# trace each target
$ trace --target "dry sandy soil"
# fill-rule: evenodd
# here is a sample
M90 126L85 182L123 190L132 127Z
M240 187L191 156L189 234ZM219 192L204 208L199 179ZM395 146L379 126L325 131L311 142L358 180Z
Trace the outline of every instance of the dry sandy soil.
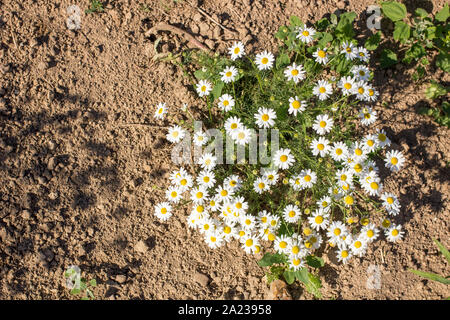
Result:
M235 244L224 250L210 251L198 234L187 230L183 211L179 210L169 223L160 223L153 214L153 205L162 199L168 175L175 167L169 159L170 146L164 139L166 125L186 118L178 108L184 102L196 106L196 96L179 70L172 64L152 62L155 37L162 37L157 50L176 53L186 48L187 41L166 32L146 37L145 32L161 20L187 30L212 49L221 52L236 39L244 40L250 53L262 49L275 50L274 32L294 14L304 21L314 21L339 9L358 12L358 24L365 33L366 8L376 1L258 0L191 1L224 26L237 32L226 32L203 16L186 1L105 1L104 13L84 14L90 1L0 0L0 299L72 299L64 283L63 271L70 265L78 265L87 278L96 278L99 284L95 291L97 299L263 299L268 297L268 288L261 268ZM376 72L375 82L387 106L380 103L375 107L380 116L376 126L386 129L394 144L406 154L407 165L399 174L390 176L385 182L386 189L399 194L403 210L397 220L405 226L406 236L398 245L379 240L364 258L355 258L346 266L330 263L320 271L325 299L441 299L450 295L446 286L420 278L407 271L410 267L449 276L450 268L431 240L437 237L449 248L449 179L450 131L416 112L420 107L428 104L423 95L424 85L410 81L411 69L400 67ZM76 32L66 29L67 7L76 3L82 10L81 29ZM152 119L156 104L164 100L171 109L171 118L161 127ZM369 265L380 266L382 286L377 291L366 287ZM408 1L437 12L443 6L444 0L434 1ZM289 288L294 299L307 299L312 297L295 285ZM445 76L432 68L428 72L441 81Z

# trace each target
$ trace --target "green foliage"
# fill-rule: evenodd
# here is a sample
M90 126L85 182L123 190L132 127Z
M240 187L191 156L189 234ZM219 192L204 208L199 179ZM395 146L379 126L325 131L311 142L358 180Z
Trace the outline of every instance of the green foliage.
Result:
M396 53L389 49L384 49L381 54L380 59L380 64L382 68L387 68L391 66L396 64L398 60L397 57Z
M439 282L443 284L449 285L450 281L449 277L444 277L433 273L421 271L417 270L409 269L409 271L415 274L433 281L435 281ZM449 264L450 262L450 254L448 250L437 240L433 240L438 247L440 251L446 259Z
M402 20L407 17L406 16L407 11L405 5L401 3L394 1L388 1L386 2L382 2L381 5L381 9L384 15L394 22Z
M377 49L380 43L381 39L381 31L378 31L366 40L365 44L365 48L368 50L373 50Z
M104 11L103 4L103 3L97 0L91 0L90 4L90 8L86 10L85 11L86 14L95 13L99 13Z
M93 288L97 287L97 283L96 279L92 279L88 281L86 278L80 278L80 274L78 274L75 268L71 267L64 272L64 277L69 280L73 287L70 291L70 294L76 296L81 295L80 300L88 300L95 299L92 289Z
M419 114L427 115L433 117L435 121L441 125L445 126L450 127L450 104L445 100L440 106L423 108L419 110ZM449 89L443 86L435 81L432 81L425 91L425 95L428 99L433 100L445 95L449 93Z

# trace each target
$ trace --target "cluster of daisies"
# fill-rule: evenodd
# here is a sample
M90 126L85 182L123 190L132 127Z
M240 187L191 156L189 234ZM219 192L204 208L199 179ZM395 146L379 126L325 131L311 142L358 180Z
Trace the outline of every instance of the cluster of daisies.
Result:
M238 240L246 253L257 253L261 251L262 243L266 241L273 244L274 250L286 255L290 268L297 270L305 266L305 257L312 254L325 243L337 249L337 259L345 264L352 256L364 256L369 244L377 239L383 232L388 241L395 242L401 239L404 233L401 226L394 223L391 218L399 214L401 206L396 195L385 191L373 155L384 154L385 166L395 173L404 166L405 159L400 151L388 149L392 143L384 130L376 130L371 128L377 118L377 113L369 106L364 105L358 112L359 122L373 132L354 142L336 141L330 134L336 125L332 113L324 112L315 116L311 130L313 137L310 146L311 157L319 163L332 162L336 168L333 181L329 181L328 192L315 201L314 205L302 210L299 201L285 205L274 212L253 210L243 189L245 177L235 174L219 179L214 172L220 162L212 153L204 153L197 163L200 171L195 178L182 167L170 175L171 184L166 191L166 201L155 205L155 216L164 221L171 217L175 205L187 197L192 204L192 210L187 218L188 226L199 231L211 249L218 248L233 240ZM321 47L311 54L316 63L327 65L333 54L344 55L345 59L355 62L349 74L333 80L317 80L311 91L311 101L302 100L294 94L287 101L289 115L293 117L301 116L316 101L326 101L337 94L354 98L362 103L376 101L379 93L369 84L370 70L365 64L371 56L365 48L357 47L352 42L344 41L338 52ZM252 183L252 190L259 195L268 193L282 185L288 186L296 192L313 188L322 178L311 168L305 168L295 173L291 173L297 161L295 154L287 145L274 152L271 167L260 172ZM259 107L254 115L254 128L246 126L238 116L226 116L236 106L236 97L230 93L225 93L217 99L217 107L225 113L224 131L239 145L248 145L254 136L254 129L263 128L277 128L277 110L264 106ZM359 221L362 226L357 233L354 225L358 221L353 217L347 217L347 213L357 210L358 201L362 202L378 197L379 208L388 213L379 221L364 215ZM287 82L301 83L306 77L306 71L303 65L294 62L283 71ZM254 56L253 64L260 72L273 69L275 58L272 53L265 51ZM301 27L297 29L297 38L305 45L312 43L316 32L313 28ZM236 81L238 70L234 65L228 65L220 73L220 80L228 84ZM180 142L186 135L186 130L176 125L168 129L167 139L173 143ZM209 97L214 84L208 80L200 80L195 87L199 97ZM242 42L236 42L229 50L232 62L246 55ZM208 138L204 132L195 132L194 143L199 146L207 144ZM159 104L154 117L161 120L167 111L165 104ZM279 232L282 224L292 226L297 233L288 234ZM332 213L336 208L344 215L339 219Z

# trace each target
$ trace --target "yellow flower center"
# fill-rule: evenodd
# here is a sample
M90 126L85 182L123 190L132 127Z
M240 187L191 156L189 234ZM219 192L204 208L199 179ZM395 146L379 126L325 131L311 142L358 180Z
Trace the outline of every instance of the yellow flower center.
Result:
M230 71L229 71L225 74L226 76L227 77L231 77L232 76L232 72Z
M366 232L368 238L370 238L374 236L374 231L372 230L368 230L367 233Z
M265 114L263 114L261 118L262 120L266 122L267 121L269 120L269 115Z
M237 209L241 209L242 207L242 203L238 202L237 202L235 206L236 206Z
M359 156L361 156L363 152L361 149L357 148L356 150L355 148L355 154Z
M354 170L357 172L361 172L362 170L362 165L361 164L357 164L354 166Z
M308 30L305 30L301 33L306 37L310 35L308 34L310 34Z
M208 176L205 176L203 179L204 182L207 183L211 180L210 179Z
M394 236L396 236L400 233L399 232L397 229L393 229L391 233L393 237Z
M320 58L325 58L326 56L326 52L322 50L319 50L317 54Z
M238 135L238 138L242 140L243 139L245 138L245 133L244 132L240 132Z
M237 183L235 180L231 180L230 183L230 184L233 188Z
M338 236L342 233L341 232L340 228L335 228L333 233L337 236Z
M238 47L237 46L234 50L234 54L238 54L240 52L240 48Z
M356 241L354 244L354 245L356 248L360 248L362 244L360 241Z
M382 225L384 228L388 228L389 227L391 223L388 219L384 219L382 223Z
M167 209L166 208L162 208L161 210L161 214L166 214L167 213Z
M347 250L343 250L341 253L341 257L344 258L348 257L349 254Z
M160 114L163 112L163 108L160 108L158 111L159 115Z
M392 197L388 197L386 200L389 204L393 204L394 203L394 199Z
M172 135L174 138L178 137L179 133L178 131L174 131L172 134Z
M341 180L344 181L348 180L347 179L347 175L343 174L341 176Z
M268 235L268 240L270 241L274 241L275 239L275 235L271 233Z
M374 182L373 181L370 185L371 188L375 190L377 190L379 187L378 183Z
M225 100L221 103L225 106L228 106L229 105L229 101L227 100Z
M378 139L383 142L386 140L386 135L382 133L381 132L378 136Z
M185 185L187 184L187 180L186 179L182 179L180 182L180 184L184 186Z
M202 192L198 192L196 195L197 199L201 199L203 197L203 193Z
M291 72L292 76L297 76L299 73L300 72L296 69L293 69Z
M281 163L282 162L286 162L288 158L286 155L282 155L280 158Z
M221 196L225 197L225 196L229 195L228 194L227 190L223 189L220 194L221 194Z
M209 159L208 158L205 162L206 165L210 165L211 164L211 160Z
M235 129L239 126L235 123L232 123L230 127L232 128L230 129Z
M301 249L297 246L293 246L292 249L292 253L294 254L298 254L300 250Z
M265 184L262 182L261 181L258 185L258 186L260 189L264 189L265 188Z
M283 249L287 247L287 242L283 241L281 241L279 245L281 249L282 248Z
M295 216L296 215L295 211L290 211L288 215L290 216L288 217L292 217L291 218Z
M172 191L171 196L172 197L174 198L177 197L177 192L176 191Z
M319 90L320 93L325 93L326 92L326 88L324 87L320 87Z
M311 180L311 176L310 175L306 175L304 178L304 179L306 182L310 182Z
M200 213L204 211L204 207L202 205L198 205L200 206L197 206L196 210L198 210L196 211Z
M322 151L322 149L323 151L325 147L323 143L322 145L321 143L317 145L317 148Z
M315 222L316 224L320 224L323 223L324 219L322 216L316 216L315 218Z
M375 144L374 140L368 140L367 143L367 145L371 147Z
M328 206L328 202L327 201L323 201L322 204L323 207L327 207Z
M365 93L364 92L364 88L363 87L359 87L358 89L358 93L361 94Z
M394 156L391 160L391 164L396 165L398 163L398 159L395 157Z
M335 151L337 155L341 155L343 152L343 150L339 148L337 149L335 150L337 151Z
M263 64L267 64L269 62L268 58L264 57L263 59L262 57L261 63Z
M347 82L347 83L344 84L344 88L348 90L349 90L353 87L352 86L351 84Z
M321 126L319 127L325 128L326 126L326 122L324 121L320 121L319 125Z
M306 236L310 236L308 235L312 234L312 230L309 228L305 228L304 230L303 228L303 232Z
M354 200L352 196L348 195L344 198L345 203L348 205L352 205L354 202Z
M203 92L206 91L206 87L204 84L201 88L202 93Z

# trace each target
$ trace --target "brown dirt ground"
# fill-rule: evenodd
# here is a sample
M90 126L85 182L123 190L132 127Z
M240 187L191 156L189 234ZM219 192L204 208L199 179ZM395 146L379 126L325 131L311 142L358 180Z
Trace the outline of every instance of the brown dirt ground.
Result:
M105 1L105 13L82 15L81 31L71 32L65 26L67 6L77 3L84 11L89 1L20 1L0 0L0 299L71 299L64 284L63 271L70 265L79 265L85 277L98 279L95 295L99 299L264 299L268 291L263 270L235 244L224 250L210 251L196 232L186 231L185 212L180 211L167 223L160 223L153 215L153 205L161 199L169 172L176 167L169 160L170 145L164 140L165 130L152 120L157 102L165 101L171 109L171 118L164 125L186 118L177 108L184 102L195 105L196 97L178 69L170 64L152 62L154 38L144 36L146 31L160 21L168 22L191 32L213 49L222 52L234 40L240 39L247 43L247 50L275 49L274 32L294 14L306 21L314 21L339 9L358 12L359 26L365 26L365 10L373 1L322 1L318 0L250 1L192 1L228 28L236 30L237 34L224 32L185 1ZM397 245L378 241L364 258L355 258L346 266L331 263L321 270L324 297L328 299L441 299L450 295L447 286L421 279L406 270L413 268L449 275L450 268L430 239L438 238L449 248L449 154L450 131L415 111L428 103L423 96L424 85L412 83L409 76L412 70L401 67L377 72L375 79L387 107L379 103L376 108L380 116L377 126L386 129L394 144L405 152L408 162L405 169L385 181L386 189L399 194L403 210L397 221L405 225L406 237ZM162 31L159 50L177 52L185 48L186 40ZM367 290L368 268L372 263L381 267L382 285L380 290ZM443 6L445 0L413 2L435 12ZM312 298L295 285L289 288L295 299ZM431 77L442 80L444 75L430 68Z

